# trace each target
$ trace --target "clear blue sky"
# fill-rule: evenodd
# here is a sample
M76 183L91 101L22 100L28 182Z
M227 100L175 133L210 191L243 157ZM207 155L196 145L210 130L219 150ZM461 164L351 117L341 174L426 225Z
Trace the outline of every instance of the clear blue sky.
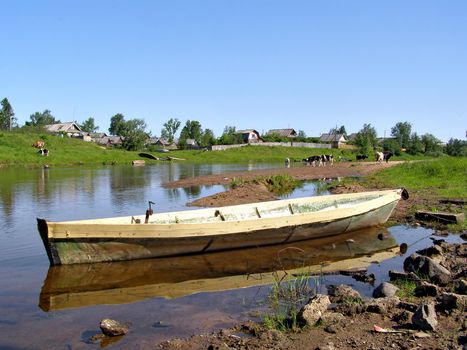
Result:
M283 0L185 0L147 1L87 0L71 1L1 0L0 99L8 97L21 126L33 112L49 109L58 120L82 122L92 116L102 131L108 131L110 119L115 113L123 113L126 119L143 118L153 135L159 135L163 124L170 118L178 118L183 124L188 120L196 120L219 136L226 125L240 129L252 128L262 132L275 128L292 128L305 131L308 136L316 136L336 126L344 125L349 133L359 131L365 123L372 123L380 136L389 136L391 127L400 121L408 121L418 134L431 133L446 142L450 137L464 139L467 124L467 1L433 1Z

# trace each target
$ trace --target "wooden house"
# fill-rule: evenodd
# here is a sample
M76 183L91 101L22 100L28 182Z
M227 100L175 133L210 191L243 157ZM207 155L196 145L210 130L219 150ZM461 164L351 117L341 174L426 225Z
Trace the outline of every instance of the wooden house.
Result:
M330 143L332 146L332 148L341 148L345 145L347 141L344 135L345 134L329 134L325 133L320 136L320 137L319 141L323 143Z
M252 129L248 129L244 130L239 130L235 133L240 134L244 143L256 143L261 142L263 141L260 136L260 135L257 130Z
M287 129L272 129L267 132L267 135L278 135L282 137L293 138L297 136L298 135L296 131L293 129L289 128Z
M79 126L74 122L68 122L64 123L60 123L45 125L44 128L49 132L55 134L61 134L69 136L67 137L72 137L83 138L84 133Z

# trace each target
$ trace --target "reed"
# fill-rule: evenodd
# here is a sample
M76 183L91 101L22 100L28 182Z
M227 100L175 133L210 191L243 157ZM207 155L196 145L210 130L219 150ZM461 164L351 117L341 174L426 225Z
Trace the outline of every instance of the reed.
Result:
M271 288L268 298L271 311L272 312L263 316L263 323L266 328L282 331L290 331L295 332L300 330L305 326L298 317L300 310L310 298L311 296L316 295L320 287L322 277L312 277L309 272L305 272L295 275L284 274L281 278L277 272L274 275L275 281Z

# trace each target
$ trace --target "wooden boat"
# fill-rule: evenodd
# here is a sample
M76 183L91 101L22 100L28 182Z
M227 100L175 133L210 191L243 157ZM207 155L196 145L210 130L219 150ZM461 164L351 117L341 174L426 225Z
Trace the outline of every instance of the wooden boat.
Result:
M370 264L382 261L395 256L399 250L395 238L383 227L373 227L336 236L278 245L256 247L194 255L103 263L50 266L40 294L39 305L44 311L48 311L104 304L124 304L157 297L168 298L176 298L202 292L214 292L270 284L286 275L306 274L311 275L318 275L358 269L366 269Z
M153 214L151 207L146 211L146 215L75 221L53 222L38 218L38 228L50 261L52 265L128 260L199 253L292 242L334 235L380 224L386 222L401 197L409 197L404 189L391 190L290 199L224 207L215 209L203 209Z

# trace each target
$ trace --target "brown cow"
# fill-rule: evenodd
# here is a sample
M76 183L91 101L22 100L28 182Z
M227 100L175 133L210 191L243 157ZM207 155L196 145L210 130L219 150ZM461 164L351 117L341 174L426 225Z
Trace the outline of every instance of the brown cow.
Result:
M32 144L32 147L40 149L44 148L45 144L45 142L40 140L37 141Z

